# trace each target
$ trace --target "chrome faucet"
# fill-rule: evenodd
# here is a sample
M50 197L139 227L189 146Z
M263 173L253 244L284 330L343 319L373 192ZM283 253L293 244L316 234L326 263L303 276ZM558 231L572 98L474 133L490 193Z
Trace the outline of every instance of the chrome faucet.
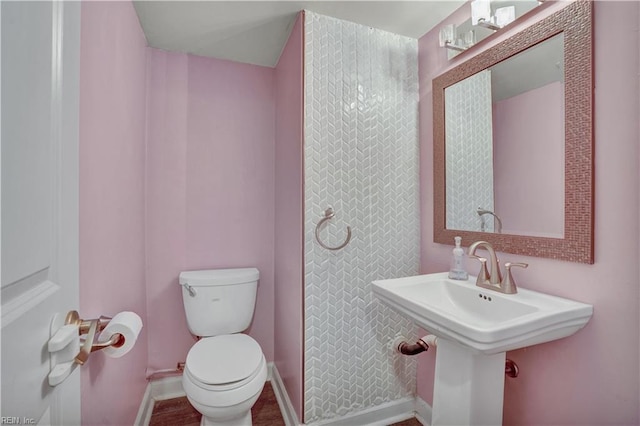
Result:
M468 255L470 257L478 259L481 263L481 270L478 275L477 284L478 286L487 285L500 285L502 278L496 253L494 249L489 242L483 241L477 241L470 245ZM489 259L491 268L491 272L488 271L486 265L487 259L482 257L476 256L475 253L478 247L484 247L489 253Z
M468 256L479 260L481 264L481 269L478 275L476 283L477 286L493 290L507 294L513 294L517 293L517 288L511 272L511 267L515 266L525 268L529 265L525 263L516 263L508 262L505 264L506 270L506 277L503 279L498 260L495 250L489 242L483 241L477 241L469 246ZM486 249L489 253L489 260L491 268L490 273L487 267L487 259L476 255L475 252L480 247Z
M484 219L482 216L486 214L492 215L494 217L495 227L495 232L497 233L501 233L502 231L502 222L500 217L492 211L484 209L480 207L479 206L476 212L480 217L482 221L481 226L481 231L484 232L485 230L485 224Z

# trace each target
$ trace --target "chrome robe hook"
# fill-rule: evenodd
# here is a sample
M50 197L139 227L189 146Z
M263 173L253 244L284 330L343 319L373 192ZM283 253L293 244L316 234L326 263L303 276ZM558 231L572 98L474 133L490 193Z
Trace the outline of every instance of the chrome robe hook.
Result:
M324 216L317 224L315 230L315 236L317 241L320 246L328 250L336 251L341 249L345 247L350 241L352 235L350 226L347 226L347 236L345 241L340 245L336 247L332 247L328 246L321 241L319 234L320 228L325 222L329 220L335 216L335 212L330 205L324 212Z

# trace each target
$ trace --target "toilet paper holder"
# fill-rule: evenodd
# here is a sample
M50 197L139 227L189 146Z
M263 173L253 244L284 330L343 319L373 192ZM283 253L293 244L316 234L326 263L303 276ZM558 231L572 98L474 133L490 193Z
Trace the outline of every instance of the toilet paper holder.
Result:
M101 342L96 341L97 336L101 333L113 318L102 316L98 318L86 320L81 319L77 311L73 310L67 313L63 325L55 330L56 317L52 322L51 338L48 343L48 349L51 359L51 371L49 375L49 384L54 387L65 380L78 365L84 365L91 353L109 347L119 347L123 345L125 340L122 334L118 333L113 334L108 340Z
M65 325L70 325L77 326L79 336L86 335L84 342L81 338L82 345L80 351L74 360L79 364L83 365L89 357L91 353L111 346L118 347L125 343L122 335L118 333L113 334L106 342L96 342L96 338L104 329L113 318L100 315L97 319L84 320L80 319L78 312L74 310L68 312L65 321Z

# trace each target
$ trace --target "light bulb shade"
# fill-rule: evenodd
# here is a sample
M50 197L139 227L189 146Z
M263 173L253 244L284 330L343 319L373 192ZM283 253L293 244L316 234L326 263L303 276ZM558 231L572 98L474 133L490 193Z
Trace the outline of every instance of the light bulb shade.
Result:
M504 7L496 9L495 16L496 21L496 25L502 28L515 20L515 6L507 6L509 7Z
M491 22L491 9L490 0L475 0L471 2L471 11L472 25L478 25L479 22Z
M445 44L450 44L454 43L456 34L455 28L455 24L449 24L444 26L440 29L439 36L439 44L441 48L447 45Z
M467 48L472 46L474 45L476 41L475 36L475 32L472 30L470 30L463 34L462 35L462 46Z

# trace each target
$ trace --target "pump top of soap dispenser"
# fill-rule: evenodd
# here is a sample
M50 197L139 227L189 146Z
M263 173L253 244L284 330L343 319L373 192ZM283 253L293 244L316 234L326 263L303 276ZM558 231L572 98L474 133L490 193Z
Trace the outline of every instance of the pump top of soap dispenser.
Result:
M462 249L461 246L461 242L462 238L460 236L456 236L455 238L454 236L455 245L455 249Z
M464 250L461 246L461 237L457 235L454 239L455 243L455 247L452 252L451 268L449 272L449 278L459 280L468 280L468 274L465 268L465 259Z

